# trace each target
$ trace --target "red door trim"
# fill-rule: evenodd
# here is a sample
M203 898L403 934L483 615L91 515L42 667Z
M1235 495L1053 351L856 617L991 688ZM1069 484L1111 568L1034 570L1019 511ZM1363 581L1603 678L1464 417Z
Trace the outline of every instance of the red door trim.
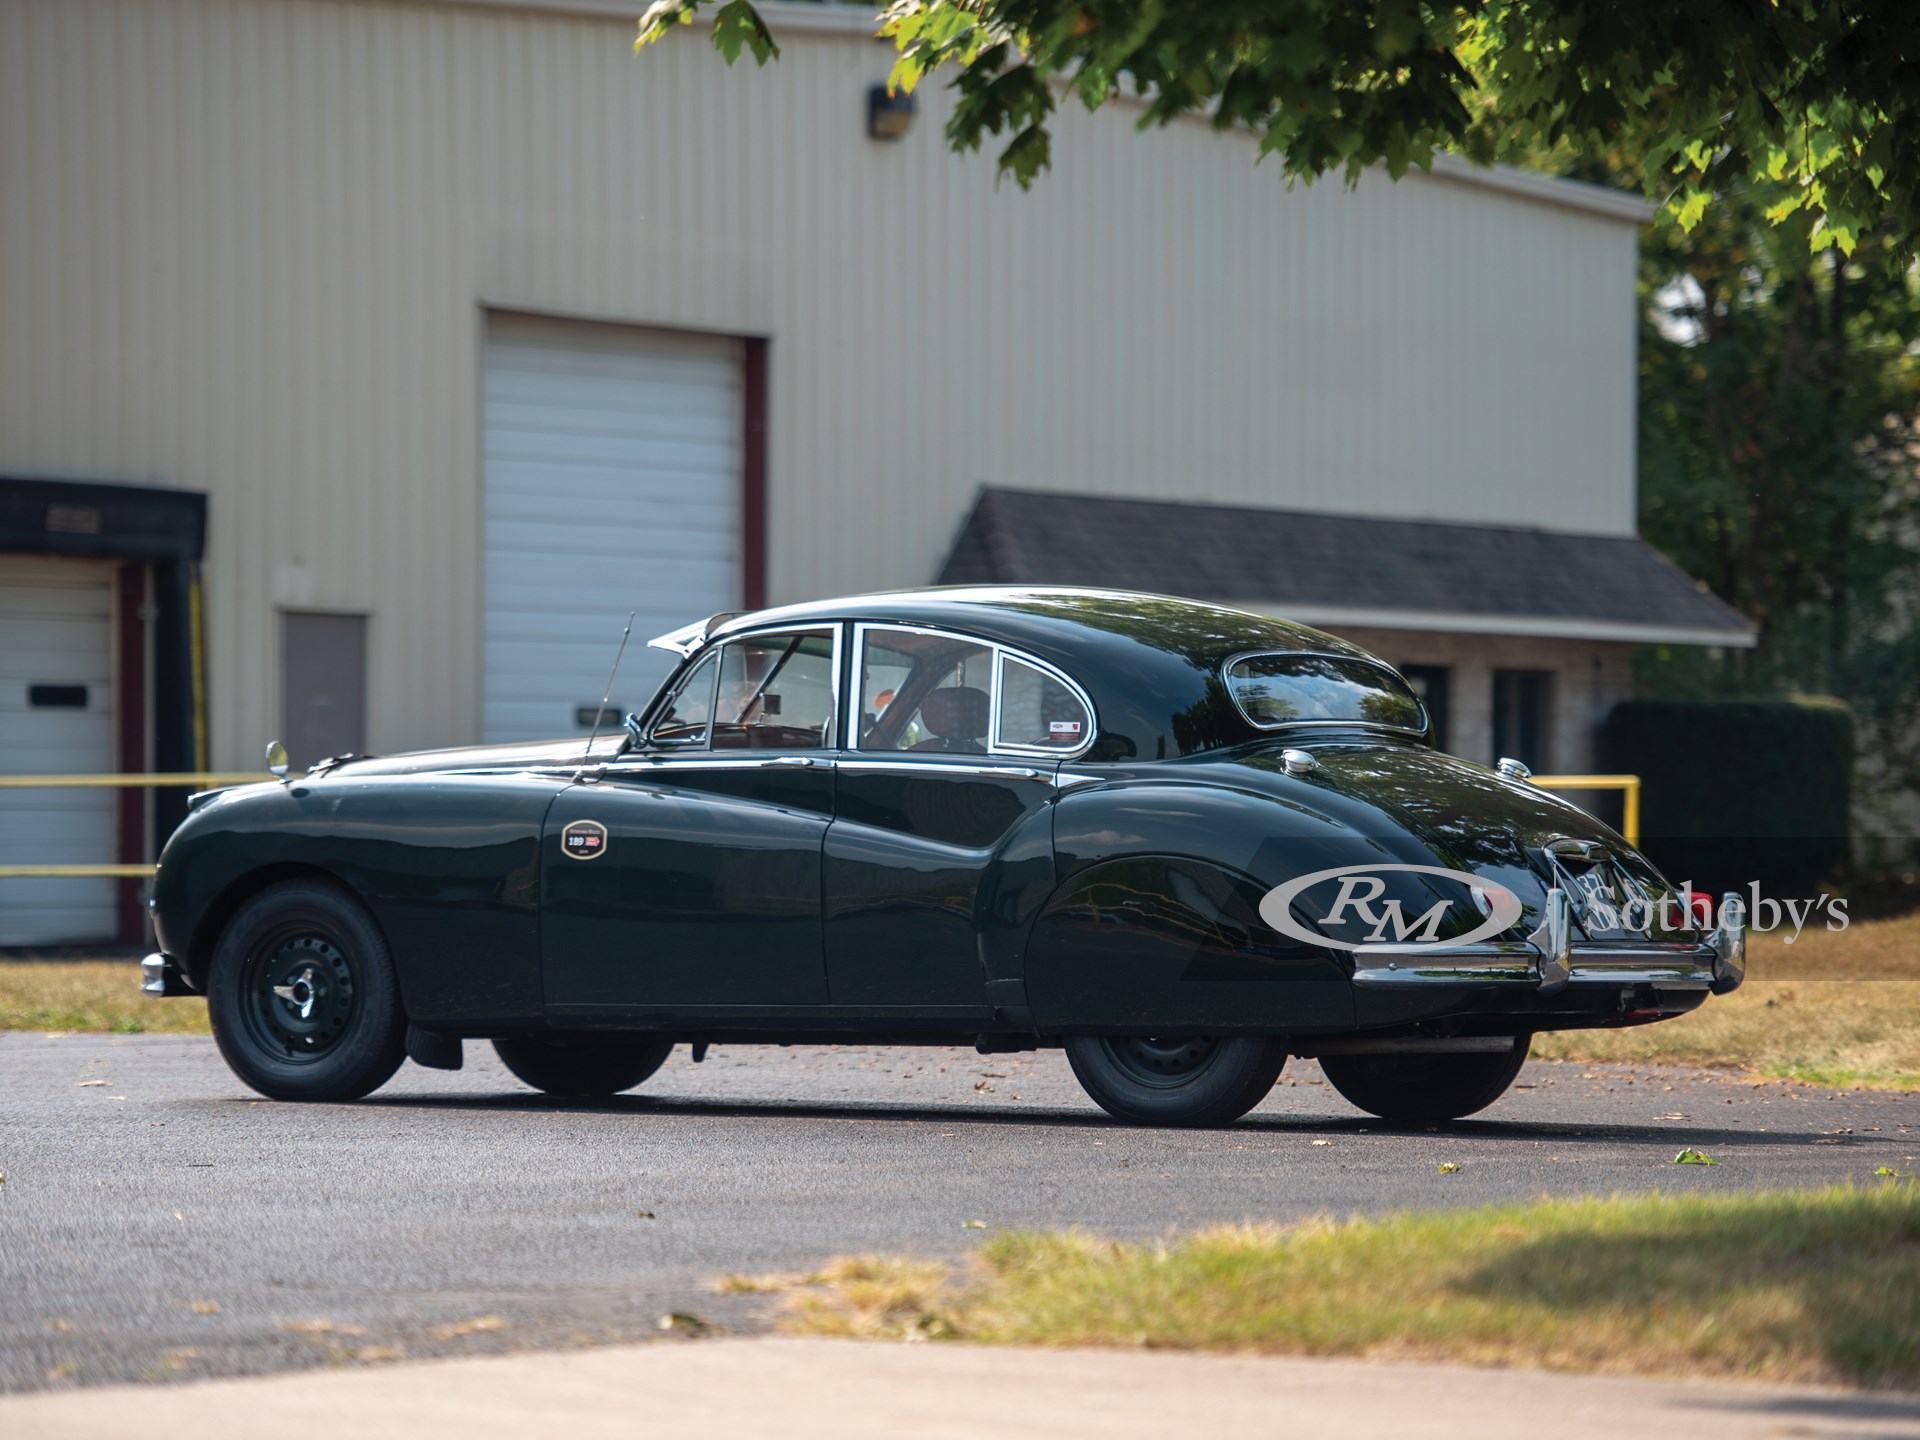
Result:
M743 385L742 556L741 591L745 608L752 611L766 606L767 466L767 339L747 337L745 344Z

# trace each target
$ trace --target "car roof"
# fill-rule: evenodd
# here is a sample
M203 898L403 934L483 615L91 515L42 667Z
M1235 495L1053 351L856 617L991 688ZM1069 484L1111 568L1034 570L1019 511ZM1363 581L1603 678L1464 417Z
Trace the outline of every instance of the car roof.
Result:
M1025 651L1065 672L1086 689L1095 704L1098 738L1089 758L1113 760L1170 758L1243 742L1263 735L1232 705L1221 679L1222 665L1234 655L1264 651L1298 651L1373 659L1365 650L1323 632L1273 616L1179 597L1110 589L1062 587L954 586L880 592L793 604L724 618L709 631L710 641L764 627L845 621L906 624L953 630Z

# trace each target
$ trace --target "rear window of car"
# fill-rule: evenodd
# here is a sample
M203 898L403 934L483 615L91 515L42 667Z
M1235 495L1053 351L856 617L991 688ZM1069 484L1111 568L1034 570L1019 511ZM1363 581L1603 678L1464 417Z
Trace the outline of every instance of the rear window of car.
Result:
M1427 718L1421 703L1401 677L1383 665L1349 657L1298 653L1275 653L1240 657L1228 663L1225 674L1229 692L1244 715L1257 727L1272 728L1301 723L1360 723L1417 732L1426 730Z

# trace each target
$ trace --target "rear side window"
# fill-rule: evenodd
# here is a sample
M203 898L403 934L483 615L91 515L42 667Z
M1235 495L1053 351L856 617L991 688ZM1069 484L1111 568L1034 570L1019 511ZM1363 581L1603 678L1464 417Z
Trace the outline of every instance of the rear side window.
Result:
M1069 755L1083 751L1093 740L1094 719L1088 699L1077 686L1038 662L1027 660L995 644L944 631L878 624L857 625L856 710L852 721L860 749L984 753L1009 751Z
M1003 660L996 741L1004 747L1075 750L1089 737L1091 720L1083 701L1059 679L1009 654Z
M1249 721L1264 729L1302 723L1358 723L1418 732L1426 730L1426 717L1422 704L1399 676L1383 665L1349 657L1298 653L1279 653L1239 657L1226 666L1226 682L1234 701Z

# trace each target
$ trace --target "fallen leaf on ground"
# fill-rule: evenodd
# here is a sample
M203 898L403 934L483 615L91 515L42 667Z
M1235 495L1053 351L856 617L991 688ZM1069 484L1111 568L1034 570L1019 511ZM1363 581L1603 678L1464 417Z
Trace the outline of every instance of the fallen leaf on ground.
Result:
M61 1318L56 1318L46 1322L46 1328L50 1331L57 1333L76 1333L76 1327L72 1322Z
M435 1339L449 1339L476 1333L502 1331L510 1328L508 1320L498 1315L485 1315L458 1322L454 1322L433 1328L428 1333Z
M358 1325L339 1323L323 1318L280 1322L278 1329L287 1332L305 1334L324 1334L357 1335L364 1334L364 1328Z
M703 1333L712 1327L700 1317L684 1312L670 1312L660 1316L656 1322L656 1328L664 1332L676 1332L692 1334Z
M1716 1166L1720 1163L1699 1149L1691 1147L1686 1147L1676 1154L1672 1163L1697 1165Z
M75 1088L105 1087L110 1085L111 1081L103 1079L92 1079L79 1082L78 1081Z
M217 1302L209 1301L195 1301L190 1303L188 1308L195 1314L211 1314L220 1313L222 1307Z
M976 1219L970 1219L962 1222L961 1228L968 1229L986 1229L987 1225L985 1221Z
M1451 1174L1460 1172L1463 1168L1458 1162L1442 1162L1438 1168L1440 1174Z
M995 1089L984 1080L981 1080L976 1082L973 1088L977 1092L981 1092L992 1093Z
M1314 1146L1329 1146L1332 1142L1326 1139L1315 1139L1310 1142Z
M1876 1176L1892 1178L1902 1178L1904 1173L1889 1166L1882 1165L1873 1172Z
M648 1210L638 1210L636 1213L636 1218L651 1220L657 1218L655 1212Z

